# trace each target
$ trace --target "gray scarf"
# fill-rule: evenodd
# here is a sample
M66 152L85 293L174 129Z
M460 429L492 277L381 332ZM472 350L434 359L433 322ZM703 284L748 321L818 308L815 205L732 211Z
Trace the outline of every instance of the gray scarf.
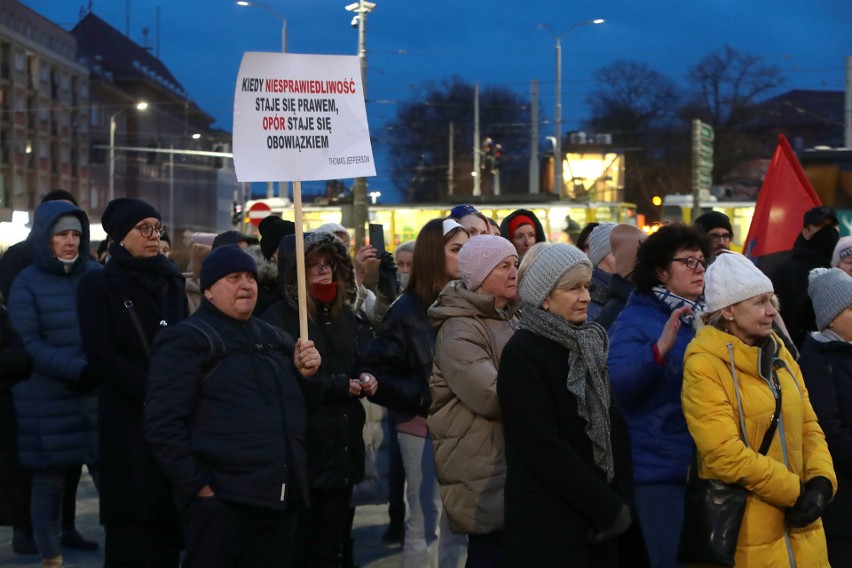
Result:
M608 336L603 327L595 323L585 323L579 326L572 324L563 318L544 310L527 305L523 311L519 326L539 336L552 340L570 351L569 358L570 369L567 378L567 390L576 397L579 416L586 421L586 433L592 443L594 462L606 475L608 481L612 481L614 474L614 465L611 440L610 406L611 402L611 388L606 364L609 344Z

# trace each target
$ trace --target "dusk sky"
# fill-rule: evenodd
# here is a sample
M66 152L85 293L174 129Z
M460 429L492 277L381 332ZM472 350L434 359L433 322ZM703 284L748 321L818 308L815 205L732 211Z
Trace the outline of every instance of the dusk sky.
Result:
M588 113L584 103L587 94L598 87L593 78L594 71L619 59L641 61L685 86L687 69L701 58L727 44L744 53L758 55L784 71L789 89L843 90L845 57L852 54L852 1L743 0L540 1L476 0L419 2L407 0L376 0L377 8L367 17L368 83L367 108L379 175L369 180L369 191L382 191L390 200L397 200L386 171L383 125L395 115L398 103L416 98L424 81L439 82L455 74L481 86L505 86L529 99L531 81L538 78L541 118L554 118L555 70L554 33L537 27L544 22L560 34L576 23L605 17L606 24L576 28L563 39L563 118L566 132L576 128ZM242 54L247 51L281 51L281 20L262 7L239 7L227 0L130 0L130 38L142 45L142 27L150 28L148 45L156 46L156 6L160 6L159 56L203 110L217 118L216 126L231 131L234 85ZM350 25L352 14L344 10L347 0L266 0L266 4L287 17L289 52L355 55L358 31ZM26 5L66 29L72 29L89 0L23 0ZM117 0L93 0L92 11L124 33L128 2ZM542 138L553 133L550 124L539 128Z

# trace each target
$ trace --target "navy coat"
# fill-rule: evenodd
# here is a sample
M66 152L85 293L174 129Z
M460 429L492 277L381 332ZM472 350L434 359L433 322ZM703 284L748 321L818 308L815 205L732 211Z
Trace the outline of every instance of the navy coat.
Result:
M74 387L87 364L78 330L78 317L75 295L81 276L87 272L102 268L87 255L89 244L89 221L83 211L68 203L54 201L44 203L37 208L30 240L33 252L33 265L24 270L13 282L8 309L12 323L21 336L26 350L33 362L33 371L30 378L12 387L18 428L17 435L19 458L23 466L33 469L57 468L96 462L98 458L97 427L97 401L94 394L82 394ZM62 215L73 215L79 219L82 230L79 256L67 274L61 262L52 255L51 230Z
M800 366L812 404L825 435L838 479L838 490L822 518L827 536L852 536L852 344L840 341L821 342L808 335L805 340L799 361Z
M686 347L694 335L693 329L685 325L680 326L675 343L662 362L655 362L652 348L661 334L670 314L669 309L653 295L635 292L630 296L626 306L609 330L610 346L608 360L613 392L621 407L630 432L635 483L686 483L687 470L694 451L694 445L688 430L681 403L681 390L683 379L683 360Z

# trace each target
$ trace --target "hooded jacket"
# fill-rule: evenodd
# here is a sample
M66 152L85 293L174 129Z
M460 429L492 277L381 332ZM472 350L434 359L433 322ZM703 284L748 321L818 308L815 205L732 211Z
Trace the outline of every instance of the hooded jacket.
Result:
M771 336L769 347L750 346L736 337L713 327L707 326L700 330L688 347L684 358L683 406L688 426L696 445L699 463L698 477L742 485L749 491L743 522L740 530L735 561L737 566L788 566L829 567L822 520L798 529L785 529L785 510L794 505L800 494L801 484L819 475L830 480L836 493L837 484L831 457L798 366L776 335ZM770 425L776 405L768 369L775 369L780 386L782 406L777 428L766 456L758 454L757 449ZM732 369L736 374L748 448L741 439L738 399ZM787 538L795 561L788 556ZM767 353L776 353L766 362Z
M88 271L100 270L101 266L89 258L89 221L83 210L65 202L51 201L40 205L36 210L31 240L34 262L14 280L8 308L11 320L22 339L26 350L33 362L33 372L29 379L19 383L12 388L18 425L18 450L21 463L27 468L42 469L96 462L98 458L97 427L97 398L93 393L82 394L74 388L87 364L80 338L75 294L81 276ZM82 225L78 257L67 273L63 264L53 254L51 242L52 229L62 215L74 215Z
M337 293L344 295L344 307L337 315L332 314L330 306L316 302L315 314L308 319L309 338L313 341L323 360L317 388L305 393L308 409L307 444L308 477L312 488L342 488L351 486L363 480L365 451L362 431L366 417L364 408L357 398L349 396L349 378L356 378L360 360L373 339L367 323L357 317L351 308L356 296L353 264L344 244L331 233L308 233L305 237L305 257L321 252L336 262L335 280L341 283ZM294 236L286 236L280 243L278 257L278 272L284 299L275 304L264 314L263 319L287 332L292 337L299 337L298 293Z
M511 234L509 236L509 226L513 218L520 215L528 216L533 221L536 237L536 243L544 242L546 241L544 229L538 217L531 210L525 209L517 209L504 218L500 225L500 235L512 242Z
M504 521L504 490L506 475L506 464L501 411L497 395L497 371L502 350L514 332L502 311L496 309L494 297L467 290L461 281L450 281L427 313L437 330L433 371L429 382L432 400L427 421L433 443L436 471L440 487L441 499L452 530L461 533L483 534L502 530Z

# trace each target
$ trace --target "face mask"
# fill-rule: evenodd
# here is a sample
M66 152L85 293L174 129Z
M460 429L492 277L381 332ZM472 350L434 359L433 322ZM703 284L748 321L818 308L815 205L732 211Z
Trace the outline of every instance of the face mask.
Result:
M398 273L398 279L401 289L403 290L407 287L410 275L410 273L401 274L403 273Z
M808 242L816 249L825 252L830 255L839 240L840 236L838 230L829 224L812 235Z

